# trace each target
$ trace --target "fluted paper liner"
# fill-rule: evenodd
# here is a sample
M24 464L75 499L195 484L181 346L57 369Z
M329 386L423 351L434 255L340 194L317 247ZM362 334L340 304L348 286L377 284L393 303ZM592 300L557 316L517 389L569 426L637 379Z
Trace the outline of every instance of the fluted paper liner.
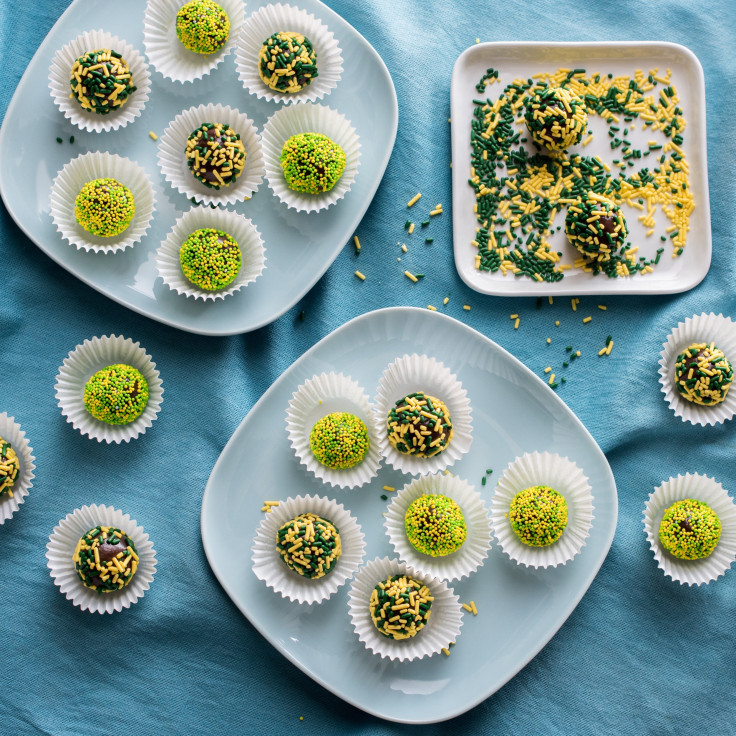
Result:
M258 528L252 549L253 570L256 576L276 592L295 603L318 604L334 595L343 584L352 577L363 562L365 547L364 535L357 521L344 506L331 499L315 495L303 495L281 501L270 512L266 513ZM308 511L333 523L340 535L342 553L332 570L322 578L312 579L301 576L286 565L276 547L278 530L283 524Z
M702 406L689 401L680 395L675 384L675 366L678 355L692 343L713 342L720 348L733 367L736 367L736 326L728 316L702 313L688 318L672 331L664 344L659 364L660 383L667 402L676 415L686 422L703 426L719 424L732 418L736 412L736 387L732 386L721 403L708 406Z
M78 128L94 132L117 130L134 121L142 112L148 99L150 90L150 76L147 65L142 55L131 45L115 36L102 30L94 30L82 33L56 53L49 69L49 86L55 103L66 117ZM136 91L130 95L124 104L107 114L99 114L83 108L72 95L70 87L72 66L76 60L88 52L105 48L111 49L120 53L129 66Z
M247 90L258 97L269 101L293 103L318 100L331 92L339 82L343 71L343 61L340 48L332 32L319 20L305 10L286 4L277 3L262 7L251 15L245 22L235 52L235 61L239 79ZM308 85L297 93L287 93L269 88L262 80L259 73L259 52L265 41L273 34L282 31L299 32L309 39L315 50L318 76Z
M75 510L60 521L53 531L46 546L47 565L54 583L65 597L83 610L99 614L118 612L136 603L149 588L156 571L157 560L155 551L147 533L127 514L110 506L91 504ZM98 525L117 527L125 532L134 542L139 559L138 568L128 584L120 590L104 593L85 587L76 571L73 557L79 538Z
M301 464L311 473L321 480L335 487L344 488L354 488L364 485L376 476L381 463L381 456L379 451L378 434L368 396L356 381L340 373L331 372L315 376L304 383L293 393L287 409L286 418L287 432L291 443ZM355 415L365 423L369 434L369 448L363 460L353 468L337 469L328 468L318 462L310 448L310 435L313 425L320 419L333 412L346 412Z
M53 222L62 238L78 249L90 252L115 253L137 244L144 237L150 226L155 208L155 198L152 183L146 171L137 163L127 158L105 152L88 152L69 161L57 175L52 184L50 196L50 211ZM85 184L98 178L113 178L129 188L134 198L135 214L129 226L119 235L111 237L99 237L88 232L77 222L75 212L75 200Z
M356 633L367 649L383 658L401 661L408 661L430 657L455 642L460 634L463 623L463 611L458 597L446 583L415 570L401 561L384 557L372 560L359 570L352 583L348 598L349 615ZM402 640L393 640L379 633L371 619L369 605L372 592L378 583L386 580L389 575L406 574L428 586L434 599L431 606L429 621L414 637Z
M265 251L260 233L250 219L231 211L199 207L194 207L180 217L157 251L156 264L159 273L165 284L178 293L186 296L205 301L223 299L256 280L264 270L266 260ZM210 291L197 287L184 276L180 260L180 249L185 240L195 231L202 228L219 229L232 236L237 242L240 248L242 265L235 279L225 288L215 291Z
M456 476L441 474L435 474L414 479L406 485L395 495L386 512L384 524L390 541L400 559L421 573L444 580L457 580L470 575L480 567L487 556L491 545L491 530L488 512L481 496L470 483ZM451 554L441 557L434 557L418 552L409 542L405 529L405 517L407 509L414 500L425 494L430 495L444 495L454 500L461 509L467 526L467 536L462 546Z
M208 205L228 205L251 198L260 185L264 174L264 161L260 138L253 122L247 115L233 108L219 104L205 104L189 108L178 114L168 126L159 140L158 153L158 162L163 175L172 187L189 198ZM231 185L219 189L209 188L196 179L187 165L185 150L189 135L203 123L219 123L228 125L240 136L246 152L246 159L243 171Z
M349 121L339 112L326 106L308 102L303 104L284 107L273 114L264 125L262 136L266 175L270 187L279 199L289 207L301 212L317 212L332 206L346 195L357 175L360 161L360 148L359 137ZM346 167L340 179L330 191L312 195L291 190L287 185L280 162L281 152L286 141L294 135L311 132L323 134L342 147L346 156Z
M491 504L491 520L494 536L505 554L518 563L529 567L540 568L552 567L569 562L581 551L586 542L594 519L591 488L582 470L568 458L547 452L532 452L516 458L506 469L496 487ZM544 484L560 493L565 499L568 509L568 523L561 537L555 542L545 547L535 547L522 543L513 530L507 516L513 497L523 489Z
M149 0L145 8L143 39L147 57L151 65L166 78L176 82L192 82L207 75L217 68L232 50L241 32L244 18L245 5L242 0L216 0L218 5L224 9L230 21L230 33L226 44L219 50L211 54L199 54L186 49L179 40L176 31L176 17L179 9L185 4L186 0Z
M375 404L376 420L379 427L380 450L388 462L397 470L414 475L435 473L453 465L469 450L472 442L472 419L470 402L465 391L455 375L442 363L434 358L423 355L412 354L400 357L385 369L380 380ZM427 458L416 457L399 453L389 442L387 432L387 416L398 400L418 390L443 401L448 408L454 431L453 437L442 452Z
M31 481L34 477L35 457L27 439L19 424L4 411L0 415L0 437L11 445L19 460L19 473L11 490L13 494L12 498L8 493L0 494L0 525L13 516L25 499L33 485Z
M725 574L736 558L736 505L722 485L714 479L704 475L687 473L666 480L650 494L644 510L643 524L647 539L660 569L674 581L689 585L707 584ZM666 551L659 540L658 531L665 511L674 503L688 498L704 502L718 515L721 523L721 536L716 547L709 557L698 560L678 559Z
M56 397L63 416L77 430L93 439L111 443L127 442L143 434L156 418L162 402L163 387L155 364L140 344L122 336L110 335L86 340L69 353L59 370L56 381ZM119 363L127 364L139 370L148 382L149 394L148 402L142 414L132 422L124 425L110 425L96 419L84 407L84 386L93 374L105 367Z

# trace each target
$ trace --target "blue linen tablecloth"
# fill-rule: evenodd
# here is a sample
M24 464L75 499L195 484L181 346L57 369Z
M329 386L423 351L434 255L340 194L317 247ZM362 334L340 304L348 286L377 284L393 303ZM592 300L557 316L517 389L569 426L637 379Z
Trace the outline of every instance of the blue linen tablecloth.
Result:
M364 248L358 257L350 243L311 292L273 324L247 335L213 339L182 333L124 309L69 275L30 242L0 206L3 287L0 296L0 407L21 422L38 458L32 495L0 531L0 734L194 733L409 733L412 727L383 722L341 701L282 658L235 608L210 571L201 546L199 520L202 493L212 466L235 428L265 390L299 355L348 319L372 309L393 305L436 306L450 293L444 311L494 339L538 373L548 362L543 345L553 319L562 320L556 338L578 345L587 353L558 392L594 435L612 466L619 492L619 522L610 553L585 597L547 647L497 694L449 724L424 727L423 733L583 734L588 733L734 733L736 718L733 690L736 677L736 572L708 586L690 589L666 579L654 561L642 531L642 511L650 490L668 477L689 471L710 474L734 492L734 422L708 429L682 423L663 403L656 364L663 340L676 323L702 310L736 314L735 116L736 110L736 4L723 0L703 7L687 2L574 2L489 3L332 0L329 4L369 40L384 59L396 85L401 117L396 145L381 186L357 231ZM451 233L449 86L453 62L477 37L484 41L544 40L557 41L656 40L677 42L692 49L704 65L714 261L704 283L684 295L609 297L591 326L572 319L567 298L536 312L534 299L487 298L464 287L454 268ZM133 609L111 617L85 614L59 595L46 570L45 545L53 526L70 511L90 502L120 506L148 530L159 554L158 572L151 590ZM99 444L75 432L61 417L52 390L56 372L67 352L88 337L113 333L134 337L155 357L166 391L163 411L144 439L117 447ZM64 0L19 4L0 0L0 117L32 55L68 3ZM395 260L409 198L417 191L446 210L432 222L433 247L409 253L400 269ZM609 333L617 344L609 360L596 360L594 352ZM401 273L407 266L428 276L412 286ZM591 314L601 299L587 296L580 305ZM513 311L523 318L519 331L508 318ZM352 276L356 267L369 277L363 283Z

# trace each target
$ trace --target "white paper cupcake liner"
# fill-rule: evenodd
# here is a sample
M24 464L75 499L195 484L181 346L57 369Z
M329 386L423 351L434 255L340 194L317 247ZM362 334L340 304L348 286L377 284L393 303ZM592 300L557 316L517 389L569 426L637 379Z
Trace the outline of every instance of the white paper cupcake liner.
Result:
M142 597L149 588L156 571L156 554L148 535L130 516L110 506L92 504L84 506L67 515L54 529L46 546L47 565L54 583L65 597L83 610L93 613L112 613L129 607ZM138 568L128 584L120 590L107 593L100 593L84 586L76 571L73 557L79 538L98 525L117 527L125 532L134 543L139 557Z
M319 20L305 10L286 4L277 3L265 6L252 14L246 21L236 47L235 60L239 79L247 90L258 97L270 101L293 103L319 100L332 91L340 80L343 69L343 61L340 48L332 32ZM259 53L264 42L273 34L282 31L298 32L310 39L317 56L318 76L308 85L297 93L286 93L271 89L262 80L259 73Z
M25 499L33 485L31 481L34 477L35 457L24 432L14 418L8 416L7 412L1 412L0 417L0 437L11 445L19 460L19 473L11 490L13 495L12 497L7 493L0 494L0 525L13 516Z
M269 118L263 128L262 137L266 176L270 187L279 199L289 207L301 212L316 212L328 208L344 197L350 189L357 175L360 159L360 145L358 135L348 120L340 113L326 106L310 103L281 108ZM280 162L281 151L286 141L294 135L310 132L323 134L342 147L346 155L346 166L342 176L330 191L314 195L291 190L287 185Z
M95 337L74 348L64 360L56 379L56 397L63 416L77 430L93 439L110 443L128 442L144 433L156 418L162 402L163 387L155 364L140 344L122 336L111 336ZM148 402L142 414L131 423L124 425L110 425L96 419L84 407L84 386L93 374L107 366L119 363L127 364L139 370L148 382L149 394Z
M691 402L681 396L676 387L674 377L678 355L692 343L713 342L721 350L732 365L736 367L736 326L728 316L702 313L689 318L679 324L670 334L664 344L659 363L660 383L667 402L676 415L686 422L703 426L719 424L732 418L736 412L736 389L732 386L729 390L724 401L719 404L704 406Z
M263 519L257 531L252 549L253 570L256 576L276 592L288 599L299 603L314 604L329 599L348 580L352 577L363 562L365 550L365 537L357 521L344 506L331 499L315 495L304 495L280 501ZM333 569L326 575L317 579L305 578L286 566L276 547L277 533L280 527L300 514L311 512L333 523L340 535L342 552Z
M87 152L68 162L57 175L52 184L50 196L50 211L53 222L62 238L80 250L91 252L116 253L134 245L142 239L150 226L155 208L155 198L152 183L146 171L137 163L129 159L105 152ZM88 232L77 222L75 214L75 200L84 185L97 178L113 178L125 185L133 194L135 205L135 213L132 221L125 231L114 237L98 237Z
M286 416L287 434L301 464L311 473L321 480L335 487L344 488L355 488L367 483L376 476L381 463L377 429L367 394L356 381L340 373L324 373L308 380L294 392L288 406ZM333 412L347 412L356 416L364 422L369 432L369 448L364 460L352 468L340 469L327 468L316 460L310 448L310 435L313 425L320 419Z
M95 30L82 33L56 53L49 69L49 86L55 103L63 113L74 125L83 130L98 132L120 129L130 123L141 114L149 97L150 87L150 77L147 65L142 55L131 45L111 34L101 30ZM75 61L88 52L104 48L108 48L119 52L128 64L136 90L122 106L105 115L86 110L71 96L70 84L72 67Z
M147 57L151 65L166 78L176 82L192 82L205 76L217 68L232 50L241 32L244 18L245 5L242 0L215 0L227 13L231 25L228 40L224 46L215 53L203 55L190 51L179 41L176 31L176 15L186 0L149 0L145 8L143 38Z
M472 419L470 402L465 391L455 375L443 363L425 355L411 354L397 359L385 369L380 380L375 404L376 422L379 428L380 451L388 462L397 470L415 475L435 473L451 466L469 450L472 442ZM398 400L419 390L444 402L449 411L454 433L451 440L443 451L431 457L423 458L402 454L392 447L388 440L386 423L388 414Z
M390 541L400 559L419 572L444 580L457 580L470 575L480 567L487 556L491 545L491 530L488 512L481 496L467 481L453 475L437 474L415 479L406 485L395 495L386 512L384 524ZM418 552L409 542L405 529L405 514L412 502L424 494L431 495L444 495L454 500L461 507L467 528L467 537L460 549L445 557L434 557Z
M157 251L156 264L159 273L165 284L178 293L204 301L222 299L256 280L262 273L265 267L265 251L260 233L251 220L237 213L225 210L196 207L182 214ZM241 250L242 264L237 276L227 287L217 291L207 291L192 284L183 274L180 259L180 247L191 233L200 228L210 228L222 230L232 236L237 242Z
M462 608L458 598L445 582L437 580L412 568L399 560L384 557L372 560L359 570L352 583L348 599L349 614L356 633L367 649L383 658L401 661L409 661L432 656L456 641L463 624ZM379 633L371 619L369 607L371 594L377 584L396 574L406 574L427 585L433 597L429 621L413 638L401 640L393 640Z
M567 563L579 553L585 544L592 526L594 506L592 500L591 488L582 470L572 460L547 452L532 452L517 458L507 467L496 487L491 504L491 521L493 533L504 553L517 562L528 567L545 568ZM507 516L511 502L515 495L524 489L539 485L546 485L559 492L565 499L568 509L568 523L561 537L555 542L545 547L535 547L522 543L513 530Z
M708 476L686 473L665 481L651 493L644 510L644 530L658 565L665 575L682 584L693 585L707 584L725 574L736 558L736 505L721 484ZM697 560L678 559L665 550L658 539L659 527L665 512L672 504L688 498L704 502L714 510L721 522L721 536L715 549L708 558Z
M208 205L228 205L251 198L260 185L264 174L264 158L258 133L254 124L248 116L232 108L218 104L205 104L184 110L170 123L159 140L158 161L162 173L171 186L189 198ZM209 122L229 125L240 136L246 152L245 167L232 185L217 190L208 187L194 177L187 165L185 153L188 136L201 125Z

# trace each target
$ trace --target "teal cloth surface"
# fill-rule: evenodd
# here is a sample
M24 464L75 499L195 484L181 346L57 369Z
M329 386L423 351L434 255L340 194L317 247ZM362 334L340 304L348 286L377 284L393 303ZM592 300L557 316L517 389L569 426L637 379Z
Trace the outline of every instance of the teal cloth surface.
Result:
M388 66L398 93L400 120L395 148L383 181L357 232L364 246L358 257L349 243L321 280L294 308L266 328L241 336L211 339L180 332L129 311L73 278L24 236L4 207L0 207L0 244L3 284L0 300L0 407L21 422L37 457L36 479L28 500L0 532L0 734L194 733L377 734L418 732L415 728L381 721L341 701L288 662L262 638L234 606L211 573L201 547L199 521L202 494L211 469L231 434L264 391L299 355L344 322L368 310L393 305L436 306L492 338L538 373L565 344L575 343L585 354L558 391L605 451L617 481L620 518L611 551L585 597L549 644L512 680L482 704L448 724L423 727L422 733L575 734L734 733L736 718L733 691L736 674L736 572L708 586L689 588L666 579L653 559L642 530L642 513L648 494L663 480L686 471L709 474L736 492L734 421L707 429L680 422L663 401L657 374L658 353L671 327L702 310L736 316L735 120L736 116L736 4L720 0L705 7L685 1L579 3L572 0L496 3L331 0L330 4L373 44ZM580 310L595 316L590 326L572 317L568 298L535 310L535 300L486 297L463 286L453 265L451 225L449 86L454 59L478 37L483 41L544 40L557 41L664 40L689 46L703 65L706 83L708 166L714 257L709 274L697 288L678 296L583 297ZM109 617L85 614L62 597L50 580L44 555L49 532L69 511L92 502L121 507L148 530L159 556L158 573L149 593L133 609ZM88 337L113 333L132 336L155 357L166 390L162 413L143 439L115 447L81 437L61 416L54 397L54 377L68 351ZM64 0L18 4L0 0L0 118L31 56L68 3ZM408 199L419 190L425 203L443 202L445 213L431 222L432 246L412 247L400 265L396 263ZM599 361L594 354L609 333L616 342L611 358ZM402 275L405 267L428 276L414 286ZM561 321L552 347L545 346L555 320ZM521 329L513 330L512 311L521 315ZM363 283L352 276L356 267L369 277Z

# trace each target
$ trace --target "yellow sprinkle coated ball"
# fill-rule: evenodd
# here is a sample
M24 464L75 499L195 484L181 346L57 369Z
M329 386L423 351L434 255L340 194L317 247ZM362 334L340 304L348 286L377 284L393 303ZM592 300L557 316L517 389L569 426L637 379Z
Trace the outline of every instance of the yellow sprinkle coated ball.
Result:
M589 192L581 200L569 206L565 220L565 232L570 243L585 257L597 262L608 262L625 243L628 233L624 216L620 207L610 200L593 192Z
M176 17L176 34L183 46L190 51L203 55L208 55L220 50L228 41L231 25L228 15L222 7L211 0L192 0L180 8Z
M587 114L584 101L564 87L549 87L533 95L527 104L525 115L525 120L530 133L535 142L554 151L563 151L579 142L587 126Z
M721 524L718 515L704 502L688 498L676 502L665 511L658 532L659 539L665 549L676 558L688 560L695 560L708 557L715 550L721 535Z
M136 90L128 63L115 49L96 49L86 53L74 62L70 75L71 96L77 100L82 108L97 114L105 115L122 107Z
M443 495L424 494L413 501L408 508L405 515L405 528L409 542L418 552L434 557L442 557L457 551L464 544L467 534L467 528L462 509L453 499Z
M280 158L281 165L287 185L291 190L314 195L329 191L337 184L345 169L347 160L343 148L322 133L304 133L291 136L284 144Z
M133 194L125 185L112 178L102 178L87 182L82 188L75 200L75 218L79 225L86 231L95 236L105 238L117 236L126 230L132 221L135 214L135 206Z
M678 356L675 366L675 384L680 395L690 402L705 406L717 404L724 401L733 380L733 370L729 361L721 350L712 343L692 343Z
M180 262L183 274L192 284L206 291L217 291L230 285L239 273L242 262L241 252L237 241L222 230L210 228L202 228L195 231L185 240L180 249Z
M134 421L144 410L148 402L149 388L145 377L134 367L124 364L114 364L97 371L87 382L84 388L84 405L88 412L98 420L113 425L123 425Z
M128 585L137 571L139 559L134 542L124 531L116 527L100 525L90 530L79 539L73 557L76 572L85 587L96 590L98 594L114 592Z
M352 468L363 460L369 448L369 437L368 430L364 422L358 417L352 414L344 412L334 412L322 418L315 423L310 433L310 448L315 457L322 465L332 469L345 469Z
M568 516L568 510L566 502L562 495L548 486L535 486L523 490L515 495L511 502L509 511L507 516L516 535L526 545L537 547L542 547L550 545L559 539L567 526Z
M388 638L399 640L409 639L417 635L429 621L433 599L430 588L423 583L407 575L394 575L379 583L372 592L369 603L369 610L373 623L380 634Z
M341 540L339 531L332 522L308 511L300 515L282 525L276 534L276 547L284 563L292 570L303 577L318 579L325 576L333 570L342 553Z
M12 489L17 479L20 472L20 466L18 457L15 451L9 443L0 436L0 499L5 495L12 498L13 494Z
M262 80L270 89L291 94L298 92L312 82L318 75L316 60L316 53L310 40L301 33L289 31L283 31L272 34L263 44L259 53L259 74Z

